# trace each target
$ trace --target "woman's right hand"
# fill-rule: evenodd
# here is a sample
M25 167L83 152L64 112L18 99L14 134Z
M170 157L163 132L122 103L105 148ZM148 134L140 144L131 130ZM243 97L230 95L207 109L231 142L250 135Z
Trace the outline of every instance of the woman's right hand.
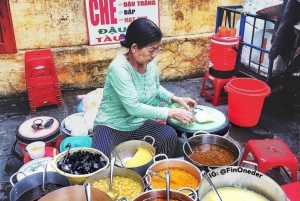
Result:
M184 124L189 124L194 122L194 115L189 111L185 109L179 108L171 108L168 113L168 117L176 120L179 121Z

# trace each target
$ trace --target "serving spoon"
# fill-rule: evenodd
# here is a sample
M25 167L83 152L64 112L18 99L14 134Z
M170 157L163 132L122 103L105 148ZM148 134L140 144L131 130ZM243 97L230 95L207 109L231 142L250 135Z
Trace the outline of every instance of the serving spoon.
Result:
M68 143L65 148L68 148L66 155L65 154L64 159L61 165L62 170L67 173L70 173L71 171L68 165L65 164L66 161L68 157L71 146L71 145L72 144Z
M192 155L194 153L192 148L185 133L182 133L182 136L185 141L186 142L191 153Z
M113 200L117 200L119 194L116 190L112 188L113 184L113 175L115 162L116 158L114 157L111 158L110 171L109 189L107 193L111 198Z
M91 194L90 183L86 183L84 187L85 187L85 189L86 201L91 201Z
M208 177L205 171L201 171L201 173L203 176L207 181L211 187L217 195L220 201L222 201L222 199L213 183L209 177L209 175Z

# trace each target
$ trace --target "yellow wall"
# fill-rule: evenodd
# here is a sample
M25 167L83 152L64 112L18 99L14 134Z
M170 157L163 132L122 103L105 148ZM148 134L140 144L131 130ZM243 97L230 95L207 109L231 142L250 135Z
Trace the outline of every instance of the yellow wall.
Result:
M117 54L125 51L119 44L95 46L88 46L88 39L84 0L10 0L10 5L18 52L15 54L9 54L0 55L0 97L13 95L17 95L26 91L25 76L24 53L27 51L46 48L51 49L54 57L55 64L62 90L67 89L74 89L91 88L103 86L107 67L110 62ZM160 26L164 34L162 49L157 58L161 80L169 80L196 77L200 77L207 70L208 58L208 54L210 46L210 37L214 30L216 13L217 6L232 5L239 5L245 2L241 0L160 0Z

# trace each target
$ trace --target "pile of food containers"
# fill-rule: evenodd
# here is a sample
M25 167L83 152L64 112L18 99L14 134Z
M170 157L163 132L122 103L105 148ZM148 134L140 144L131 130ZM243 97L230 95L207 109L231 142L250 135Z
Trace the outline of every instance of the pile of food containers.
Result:
M59 188L48 193L39 198L31 199L44 201L53 200L64 200L85 201L88 194L93 200L122 200L145 201L167 200L176 201L219 201L217 195L203 175L206 174L211 180L217 189L223 201L232 201L239 200L238 196L250 197L251 192L256 197L251 200L274 201L287 201L286 195L277 183L265 174L245 167L236 166L241 154L238 146L230 140L218 135L196 133L185 142L183 146L184 158L169 158L164 154L157 154L154 145L155 141L152 137L148 136L140 140L131 140L120 144L113 149L110 158L115 158L116 162L113 171L111 171L109 157L94 148L71 148L55 156L51 161L47 161L50 166L46 171L28 175L23 175L11 191L11 201L21 201L20 192L24 195L34 192L43 193L44 183L59 184ZM169 180L164 176L167 171L170 175ZM40 189L32 192L31 188ZM26 185L30 181L33 186ZM27 188L19 187L25 184ZM114 197L109 193L115 192ZM68 167L63 169L65 163ZM110 184L111 178L113 182Z

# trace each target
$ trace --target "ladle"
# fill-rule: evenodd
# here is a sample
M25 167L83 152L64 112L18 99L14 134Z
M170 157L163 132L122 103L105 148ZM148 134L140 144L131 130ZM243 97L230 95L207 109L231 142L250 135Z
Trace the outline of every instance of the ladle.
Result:
M166 189L167 197L167 201L170 201L170 173L167 169L167 171L165 171L166 181Z
M122 167L125 167L122 160L116 150L114 149L113 151L118 158Z
M113 175L115 162L116 158L114 157L111 158L110 171L110 178L109 189L107 193L112 199L113 200L117 200L119 193L115 190L112 188L113 184Z
M43 165L43 171L42 180L43 178L42 183L42 189L45 193L46 190L45 189L45 180L47 168L48 163L46 162L44 162Z
M191 146L185 133L182 133L182 135L185 141L186 142L191 153L193 154L193 151Z
M71 143L69 143L64 147L67 148L68 148L66 155L65 154L64 159L61 165L62 170L67 173L70 173L71 171L69 167L65 163L68 157L71 146Z
M167 179L156 172L151 169L148 169L148 172L162 179L166 180Z
M208 177L205 171L201 171L201 173L203 176L207 181L217 195L220 201L222 201L222 199L219 194L213 183L209 177L209 175Z
M91 201L91 194L90 183L86 183L85 185L85 189L86 201Z

